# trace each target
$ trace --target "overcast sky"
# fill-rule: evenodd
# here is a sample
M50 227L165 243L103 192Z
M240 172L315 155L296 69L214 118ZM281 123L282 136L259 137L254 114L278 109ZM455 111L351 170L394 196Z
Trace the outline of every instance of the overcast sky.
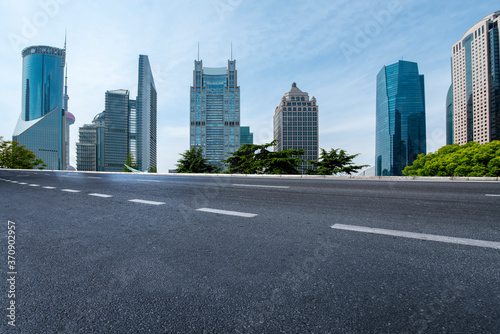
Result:
M356 163L374 165L375 143L376 76L383 66L392 64L401 59L417 62L421 74L425 75L427 135L427 151L434 151L445 144L445 98L451 81L450 66L451 48L471 26L500 7L498 0L475 1L465 0L394 0L384 1L362 0L353 1L335 0L314 1L200 0L167 1L153 0L108 0L90 1L68 0L3 0L0 6L0 25L4 34L0 41L0 97L1 109L0 135L10 141L21 109L22 48L33 45L64 46L64 36L67 29L67 46L69 109L77 119L71 130L70 157L72 166L76 166L76 147L79 126L90 123L95 115L104 110L104 97L107 90L128 89L134 99L137 94L138 55L143 53L149 56L158 94L158 172L174 169L180 153L189 148L189 90L199 41L201 58L206 67L224 67L231 55L231 41L241 90L241 125L250 125L255 144L272 141L272 121L275 108L294 81L301 90L316 98L319 106L320 148L341 148L352 154L360 153Z

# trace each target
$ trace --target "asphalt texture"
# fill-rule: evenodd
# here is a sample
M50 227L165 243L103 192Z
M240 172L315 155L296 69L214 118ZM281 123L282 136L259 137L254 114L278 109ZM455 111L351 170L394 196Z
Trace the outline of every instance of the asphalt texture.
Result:
M463 245L333 229L333 225L342 224L488 241L500 242L500 182L404 181L213 177L0 170L0 253L3 282L0 289L0 333L500 333L500 249ZM13 223L15 227L15 275L8 274L9 228ZM200 211L201 207L256 215L248 217ZM12 300L15 304L15 327L8 316ZM9 296L11 275L15 278L15 297Z

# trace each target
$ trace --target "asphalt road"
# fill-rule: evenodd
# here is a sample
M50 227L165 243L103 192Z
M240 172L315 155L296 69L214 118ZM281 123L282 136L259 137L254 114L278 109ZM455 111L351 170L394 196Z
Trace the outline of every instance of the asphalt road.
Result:
M500 333L500 182L444 182L213 177L133 175L91 173L0 170L0 253L3 282L0 289L0 333L33 333ZM8 323L12 300L15 304L15 327ZM16 248L10 248L14 263L8 263L9 243ZM15 233L9 232L9 226L15 226Z

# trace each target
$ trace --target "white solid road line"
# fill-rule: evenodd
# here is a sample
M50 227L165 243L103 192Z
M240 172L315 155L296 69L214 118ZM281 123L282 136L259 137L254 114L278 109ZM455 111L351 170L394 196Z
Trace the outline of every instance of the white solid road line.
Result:
M230 211L214 209L206 208L202 208L195 210L198 211L212 213L228 215L243 217L247 218L251 218L257 216L257 214L246 213L242 212Z
M78 193L82 191L79 190L67 189L61 189L61 191L74 193Z
M114 196L111 195L96 193L91 193L87 195L92 196L104 198L109 198Z
M233 186L250 187L270 188L275 188L286 189L291 188L288 186L279 186L263 185L259 185L241 184L233 184Z
M86 178L93 179L102 179L102 177L89 176Z
M163 181L155 180L140 179L136 181L143 182L155 182L159 183Z
M47 189L56 189L56 187L49 186L45 186L42 188Z
M460 238L436 235L417 233L393 230L374 228L360 226L337 224L330 226L334 229L345 230L359 232L392 236L415 239L433 241L456 244L480 247L498 249L500 249L500 242L496 242L472 239Z
M486 196L491 197L500 197L500 194L486 194Z
M163 205L167 203L163 202L149 201L145 200L137 199L132 199L134 200L129 200L129 202L132 202L145 204L158 205Z

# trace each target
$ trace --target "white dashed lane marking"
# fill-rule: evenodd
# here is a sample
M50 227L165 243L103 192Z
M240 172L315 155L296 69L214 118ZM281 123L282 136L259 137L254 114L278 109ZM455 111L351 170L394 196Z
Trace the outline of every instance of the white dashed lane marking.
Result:
M251 218L257 216L257 214L248 213L232 211L223 210L206 208L201 208L196 210L197 211L212 213L227 215L243 217L247 218Z
M128 201L131 202L139 203L143 204L158 205L163 205L167 203L163 202L160 202L152 201L137 199L133 199Z
M38 187L41 185L35 184L29 184L29 186L34 187Z
M418 233L394 230L383 229L360 226L337 224L330 226L334 229L345 230L350 231L384 235L414 239L456 244L480 247L487 248L500 249L500 242L487 241L481 240L462 238Z
M68 189L61 189L61 191L66 192L77 193L81 192L80 190Z
M87 195L91 196L105 198L109 198L114 196L111 195L97 193L91 193Z
M56 189L56 187L49 186L45 186L42 188L47 189Z
M486 194L486 196L491 197L500 197L500 194Z

